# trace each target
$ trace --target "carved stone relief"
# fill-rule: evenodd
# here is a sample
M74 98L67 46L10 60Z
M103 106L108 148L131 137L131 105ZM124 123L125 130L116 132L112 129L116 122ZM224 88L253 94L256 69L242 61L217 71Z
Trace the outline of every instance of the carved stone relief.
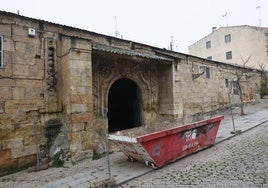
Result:
M56 91L57 78L56 77L57 71L55 70L54 53L54 48L53 46L49 46L48 51L48 64L47 75L48 73L47 81L48 89L47 87L48 93L51 96L53 96Z
M108 96L109 90L112 84L117 80L123 78L127 78L134 81L138 86L140 88L143 100L143 104L146 105L146 110L152 110L152 104L156 104L158 100L158 73L157 64L149 62L140 62L124 61L104 59L96 59L93 63L93 84L94 106L94 113L97 117L101 115L102 108L106 109L108 102Z

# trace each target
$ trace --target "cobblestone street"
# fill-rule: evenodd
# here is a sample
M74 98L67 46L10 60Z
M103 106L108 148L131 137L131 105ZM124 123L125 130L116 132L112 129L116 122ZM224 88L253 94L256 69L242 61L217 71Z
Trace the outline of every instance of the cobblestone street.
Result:
M232 139L228 140L206 150L190 156L140 177L121 185L122 188L133 187L268 187L268 123L265 123Z

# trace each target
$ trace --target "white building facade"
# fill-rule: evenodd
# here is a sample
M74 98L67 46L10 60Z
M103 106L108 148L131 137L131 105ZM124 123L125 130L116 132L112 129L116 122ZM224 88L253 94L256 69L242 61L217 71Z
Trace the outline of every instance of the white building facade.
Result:
M201 39L188 47L189 54L200 57L223 62L230 63L243 66L246 62L246 66L258 69L262 66L268 71L268 28L262 27L258 27L243 25L245 26L239 26L221 27L217 29L213 27L212 33Z

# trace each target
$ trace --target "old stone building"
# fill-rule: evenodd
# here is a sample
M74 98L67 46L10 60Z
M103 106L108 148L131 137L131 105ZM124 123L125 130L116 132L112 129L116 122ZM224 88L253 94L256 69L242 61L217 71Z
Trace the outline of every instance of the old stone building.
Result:
M149 126L157 122L166 121L177 118L190 117L197 114L209 114L218 109L228 107L228 91L230 90L233 104L239 102L235 84L238 74L242 73L243 101L256 101L258 97L258 86L260 82L260 72L255 70L204 59L189 55L170 51L130 41L107 36L92 32L0 11L1 62L0 77L0 175L36 163L36 158L52 157L60 152L73 162L92 157L93 153L100 153L104 151L104 135L109 132L145 125Z

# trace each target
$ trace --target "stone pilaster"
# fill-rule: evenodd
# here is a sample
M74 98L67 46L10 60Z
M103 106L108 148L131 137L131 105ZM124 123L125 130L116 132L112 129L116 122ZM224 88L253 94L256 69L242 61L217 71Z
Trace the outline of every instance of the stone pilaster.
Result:
M66 51L67 56L62 59L63 73L63 77L65 77L63 85L64 86L63 93L64 109L70 118L70 147L73 162L80 160L84 158L91 157L93 146L93 132L91 128L93 111L92 84L91 47L90 41L81 39L63 37L64 42L66 42L69 47L63 46L63 51Z

